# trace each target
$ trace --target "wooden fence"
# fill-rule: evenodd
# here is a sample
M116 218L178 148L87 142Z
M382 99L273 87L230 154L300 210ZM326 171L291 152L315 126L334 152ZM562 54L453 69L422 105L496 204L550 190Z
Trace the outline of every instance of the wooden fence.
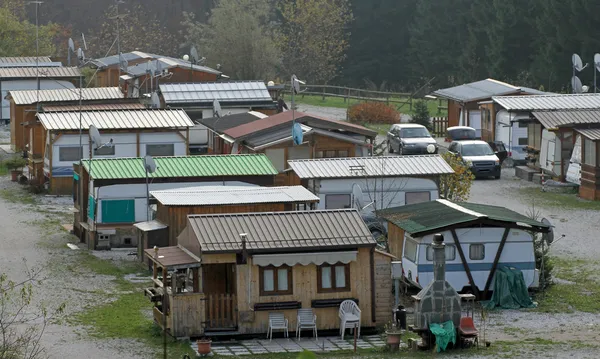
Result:
M445 137L446 135L446 131L448 127L448 117L432 117L431 120L432 131L432 135L434 135L434 137Z
M226 329L235 328L237 325L237 297L232 294L208 294L206 297L206 327L210 329Z

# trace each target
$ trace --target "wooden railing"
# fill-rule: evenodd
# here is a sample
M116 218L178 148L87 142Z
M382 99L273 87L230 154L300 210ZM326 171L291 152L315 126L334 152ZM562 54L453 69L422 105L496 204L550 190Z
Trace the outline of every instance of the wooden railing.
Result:
M206 294L206 327L212 329L226 329L235 328L237 325L237 299L235 295L231 294Z
M446 117L432 117L431 119L432 131L432 135L435 137L445 137L446 135L446 131L448 127L448 118Z

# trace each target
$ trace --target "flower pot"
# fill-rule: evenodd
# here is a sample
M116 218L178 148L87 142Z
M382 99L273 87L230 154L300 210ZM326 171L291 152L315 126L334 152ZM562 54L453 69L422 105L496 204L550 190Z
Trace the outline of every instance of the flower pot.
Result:
M386 342L391 350L394 351L398 350L400 342L401 334L400 332L386 332Z
M23 174L22 173L22 171L18 170L12 170L11 173L11 179L13 182L17 182L19 175Z
M199 339L198 341L197 339L198 353L201 355L206 355L210 353L211 353L211 340L209 339Z

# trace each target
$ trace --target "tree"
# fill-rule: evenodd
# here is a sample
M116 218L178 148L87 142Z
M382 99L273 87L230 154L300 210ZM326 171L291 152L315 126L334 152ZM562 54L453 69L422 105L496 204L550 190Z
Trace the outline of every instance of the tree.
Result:
M441 176L439 186L440 196L446 199L459 202L467 200L469 196L471 186L474 179L475 178L467 164L458 157L450 152L445 152L442 156L454 171L456 173Z
M45 328L50 321L57 318L63 313L65 305L63 304L51 311L44 307L38 307L33 304L33 284L38 282L37 278L40 273L40 269L26 270L26 279L21 282L10 281L5 274L0 273L0 359L36 359L44 356L44 351L40 344L41 338Z
M431 129L430 113L426 102L423 100L419 100L414 103L414 114L409 122L422 125L429 129Z
M274 40L274 30L271 24L273 15L269 0L247 0L229 1L225 0L218 2L216 7L212 11L207 24L197 22L193 14L185 13L183 24L185 41L191 45L195 45L213 66L218 63L223 66L223 71L233 78L243 80L252 80L256 79L267 80L271 79L276 73L279 63L280 56Z
M327 83L337 76L340 70L340 66L345 57L345 52L348 47L349 33L348 28L353 19L348 0L280 0L279 9L281 20L281 27L279 32L278 43L283 55L283 69L289 76L293 73L313 84L319 83L323 84Z
M26 20L20 20L18 16L14 11L19 11L10 8L0 7L0 57L9 56L36 56L36 26ZM56 49L53 43L54 37L59 33L60 25L50 23L39 27L38 32L39 56L49 56L56 54Z
M89 42L89 47L92 51L91 55L98 58L117 54L117 46L116 42L118 31L119 31L121 53L137 50L160 55L177 57L178 53L179 45L176 40L174 34L164 27L158 19L156 15L149 12L146 8L141 5L137 5L132 8L119 7L119 17L117 18L117 10L115 5L111 5L104 14L105 22L101 25L100 29L92 33Z

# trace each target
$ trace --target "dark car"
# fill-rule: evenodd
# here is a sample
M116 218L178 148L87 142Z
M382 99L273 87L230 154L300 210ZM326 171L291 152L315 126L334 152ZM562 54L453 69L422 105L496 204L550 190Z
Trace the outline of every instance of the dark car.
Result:
M488 142L488 143L492 149L494 151L500 162L501 165L506 158L507 158L508 154L508 152L503 142L501 141L491 141L493 142Z
M393 124L387 135L388 147L388 152L393 153L395 152L402 155L415 154L434 154L438 152L438 148L437 143L424 126L416 124Z
M501 167L499 158L496 155L494 151L487 142L478 140L470 140L468 141L455 141L450 144L448 151L458 156L468 165L472 172L477 177L492 177L499 179L501 175Z
M452 127L448 127L446 133L446 142L458 141L465 140L479 140L480 138L478 137L474 128L466 126L454 126Z

